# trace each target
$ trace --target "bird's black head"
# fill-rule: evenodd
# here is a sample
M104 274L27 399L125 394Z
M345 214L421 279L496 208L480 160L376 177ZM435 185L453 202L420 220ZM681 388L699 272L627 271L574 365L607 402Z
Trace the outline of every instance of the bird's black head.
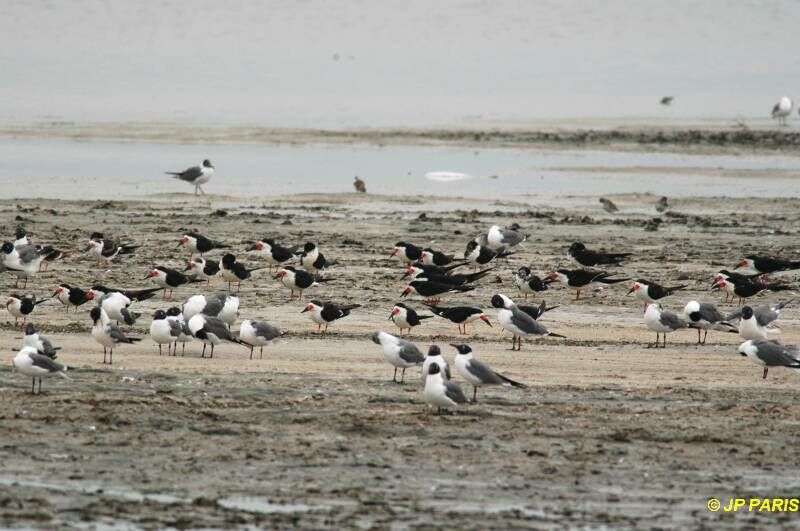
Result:
M465 252L465 256L473 252L478 246L478 242L474 241L475 240L470 240L467 244Z
M324 306L322 302L318 300L310 300L309 303L314 305L318 307L322 307Z
M97 232L93 232L90 237L90 240L99 241L104 239L104 237L103 233Z
M166 312L166 316L177 316L181 314L182 312L180 308L173 306L174 307L170 307Z
M398 247L405 247L408 245L407 243L403 241L399 241L393 246Z
M428 354L426 354L430 357L437 356L441 355L441 351L439 347L436 345L432 345L429 347Z
M262 242L267 244L273 247L275 244L274 240L271 238L266 238L261 240Z
M569 253L572 254L576 252L582 251L586 249L585 245L583 243L579 242L574 242L569 248Z
M25 334L27 335L31 335L37 333L36 329L33 323L27 323L25 330Z
M91 319L92 318L93 322L97 323L100 320L101 316L101 308L97 306L91 309L90 314Z
M521 229L521 225L519 223L515 222L508 227L509 229L514 231L518 231Z
M20 225L18 225L15 230L15 238L18 239L24 238L26 236L26 232L24 228Z
M504 308L505 306L505 302L502 296L498 294L496 294L492 296L491 301L492 306L496 308Z
M153 320L161 320L166 319L167 315L165 311L159 309L154 312L153 316Z
M222 258L222 262L225 266L229 266L233 265L236 261L236 257L232 254L230 253L226 253Z
M449 345L456 349L459 354L468 354L472 352L472 350L470 346L465 344L451 344Z
M309 242L311 241L304 243L304 250L305 252L309 252L316 248L316 244L313 242Z
M213 166L209 159L205 159L202 164L205 167L213 168Z
M753 309L749 306L744 306L742 309L741 314L743 319L750 319L753 315Z
M432 375L436 374L440 372L440 368L438 364L436 363L431 363L428 370L428 374Z
M529 268L525 266L519 268L517 273L519 277L525 278L529 277L531 273L531 272L530 268Z
M408 308L405 304L401 302L397 302L394 306L395 306L406 309Z
M0 251L1 249L4 254L9 254L13 252L14 248L13 244L10 242L6 241L0 247Z

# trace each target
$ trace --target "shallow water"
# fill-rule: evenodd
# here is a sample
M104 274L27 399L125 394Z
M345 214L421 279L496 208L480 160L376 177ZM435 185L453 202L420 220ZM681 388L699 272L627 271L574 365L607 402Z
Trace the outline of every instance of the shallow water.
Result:
M800 169L800 157L774 154L745 155L654 153L585 150L473 149L442 147L315 145L293 146L239 144L211 145L150 144L133 142L79 141L44 139L0 139L0 198L39 197L77 199L113 199L174 192L192 192L192 187L163 174L165 170L178 171L208 156L218 169L211 182L204 186L206 192L241 197L259 197L301 193L351 192L354 174L364 179L371 194L458 196L493 199L509 199L524 196L546 200L566 196L595 196L628 193L650 193L675 197L699 196L764 197L796 196ZM424 174L434 171L465 172L474 177L454 182L430 181Z

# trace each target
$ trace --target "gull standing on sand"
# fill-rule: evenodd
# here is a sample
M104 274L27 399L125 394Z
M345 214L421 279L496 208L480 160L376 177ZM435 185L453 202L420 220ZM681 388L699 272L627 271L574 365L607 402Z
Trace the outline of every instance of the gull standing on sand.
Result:
M104 358L103 363L106 364L106 356L108 353L108 364L113 364L113 349L118 344L130 344L140 341L142 338L129 338L115 325L110 322L110 318L101 307L94 307L90 312L90 316L93 321L93 326L91 334L94 339L104 347Z
M467 402L463 392L458 384L450 380L443 377L441 369L437 363L431 363L428 369L424 387L423 395L426 402L430 405L437 407L437 412L441 414L442 409L452 408Z
M432 364L437 364L441 371L442 377L449 380L451 377L451 372L447 361L442 354L440 348L436 345L431 345L426 356L422 366L422 381L424 385L429 369Z
M504 229L497 225L493 225L489 230L486 236L488 247L494 250L509 249L517 246L524 242L528 236L513 229Z
M737 332L736 327L726 321L725 318L715 305L708 303L702 303L692 300L687 303L683 311L687 319L698 332L698 345L705 345L708 331L712 329L727 332ZM701 342L701 330L705 331Z
M205 193L201 186L210 180L214 172L215 168L208 159L204 159L201 166L193 166L181 172L164 172L168 175L171 175L175 178L187 182L195 187L195 195L198 195L198 189L204 196Z
M181 333L182 329L180 323L176 320L170 320L164 310L158 310L154 312L149 330L151 338L158 346L160 357L162 354L162 345L165 344L168 346L168 356L170 353L170 349L173 342L177 343L177 339Z
M23 289L27 286L28 279L32 277L38 273L45 258L45 255L40 254L33 245L24 245L16 247L10 242L4 242L0 248L3 255L2 264L8 271L14 273L17 277L17 282L14 287L18 287L19 279L24 277L25 281Z
M656 332L657 336L655 344L648 344L648 348L654 347L659 348L659 335L663 334L663 348L666 348L666 334L681 329L689 327L687 323L678 317L675 313L663 310L659 303L652 303L648 305L644 314L644 322L649 329Z
M747 305L742 307L741 312L738 330L741 337L746 340L768 340L768 334L780 333L782 329L770 325L779 318L782 308L791 301L784 303L760 306L755 309ZM737 314L734 314L728 318L735 318Z
M180 328L180 332L177 337L174 338L173 349L173 356L177 355L177 342L182 342L182 357L185 353L185 344L191 340L192 338L191 332L180 308L172 306L166 312L168 320L176 322Z
M201 312L193 316L187 323L192 335L203 342L203 349L201 357L205 358L205 353L207 345L211 345L211 350L210 357L213 359L214 347L223 341L227 341L250 347L247 343L235 337L231 332L225 322L218 317L207 315Z
M502 328L512 333L512 350L521 350L521 343L522 337L531 335L546 336L550 336L560 338L566 338L565 336L551 332L542 324L523 311L509 298L502 294L496 294L491 298L491 303L493 307L497 308L497 316Z
M32 377L32 384L31 393L36 395L36 380L39 380L38 392L41 393L42 377L47 377L57 374L65 378L69 379L66 375L67 367L55 361L46 355L37 352L34 347L24 346L16 355L12 361L12 365L15 370L19 370L22 374Z
M755 340L748 340L741 344L738 349L742 356L746 356L754 362L764 367L763 374L763 380L767 378L769 367L785 367L800 372L800 349L795 346L785 346L775 341Z
M793 108L793 100L787 96L782 96L778 102L773 106L771 114L773 119L778 119L779 125L783 126L787 126L787 120Z
M57 358L57 351L61 349L61 347L54 347L48 339L38 333L33 323L27 323L25 330L25 336L23 339L23 346L35 348L38 353L43 354L53 359Z
M263 358L263 347L273 340L286 334L287 330L282 330L275 326L264 321L259 321L247 319L242 322L240 327L239 338L250 347L250 359L252 359L255 346L260 347L260 359Z
M385 360L394 367L393 383L403 384L405 371L408 368L422 364L424 361L424 356L415 344L382 331L378 331L373 334L372 341L377 344L381 345ZM399 382L396 379L396 374L398 369L402 369L401 378Z
M473 357L471 346L464 344L449 344L458 351L454 363L457 371L466 381L473 385L473 403L477 402L476 396L478 387L484 385L505 385L520 388L526 388L527 386L511 379L495 371L484 363Z

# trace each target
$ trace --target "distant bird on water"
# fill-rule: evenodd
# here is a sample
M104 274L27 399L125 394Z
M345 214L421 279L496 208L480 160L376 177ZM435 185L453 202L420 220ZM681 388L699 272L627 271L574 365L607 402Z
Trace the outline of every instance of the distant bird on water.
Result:
M674 98L673 96L665 96L661 98L660 103L661 105L668 106L673 102Z
M357 192L362 193L366 193L367 191L365 182L357 176L355 176L354 180L353 185L356 191Z
M599 202L601 203L604 210L609 213L614 213L619 211L618 207L610 200L606 198L600 197Z
M773 106L771 114L773 119L777 118L780 126L787 126L787 119L793 108L793 101L787 96L782 96L779 101Z
M195 195L198 195L198 189L204 196L205 194L200 185L207 183L213 175L215 168L208 159L204 159L201 166L193 166L181 172L165 172L165 173L195 186Z

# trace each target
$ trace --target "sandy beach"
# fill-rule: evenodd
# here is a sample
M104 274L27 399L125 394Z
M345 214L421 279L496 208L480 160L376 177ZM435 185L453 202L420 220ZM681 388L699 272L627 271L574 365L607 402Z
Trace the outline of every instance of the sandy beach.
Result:
M602 212L594 197L571 197L565 206L532 208L527 201L337 194L250 198L161 194L137 201L0 201L0 219L8 237L15 224L23 224L36 241L78 250L94 229L143 246L107 271L79 252L37 276L27 291L47 298L61 281L87 288L93 281L116 287L146 287L145 273L155 263L183 269L187 255L175 247L182 231L196 230L222 241L253 268L261 259L244 251L248 241L269 235L286 244L314 240L338 265L325 275L334 280L308 292L305 297L363 305L323 336L266 269L241 287L241 318L267 319L290 332L251 361L247 350L234 344L218 346L213 359L200 359L200 343L188 343L185 356L161 357L150 339L117 349L112 366L102 365L102 348L91 339L88 309L68 314L55 299L37 307L31 320L62 349L58 359L69 365L70 380L45 380L42 396L29 395L30 380L0 363L0 459L0 523L43 528L131 525L144 528L261 526L270 527L535 527L670 528L707 525L729 528L791 526L793 514L713 513L705 508L709 498L792 496L797 486L793 468L786 466L800 416L794 405L798 374L774 368L764 382L760 368L737 353L738 335L710 332L707 346L696 346L696 331L670 333L666 349L647 349L654 335L643 327L641 303L627 296L628 281L574 301L575 292L556 283L545 293L547 304L559 305L542 322L567 338L526 341L521 352L510 352L510 335L501 333L488 300L496 292L518 298L512 271L525 264L541 275L570 264L565 251L573 240L635 254L618 272L620 277L649 278L666 285L686 284L690 287L665 301L665 307L679 313L688 300L714 301L726 311L735 308L707 289L716 270L732 267L745 252L792 253L798 235L799 199L686 198L673 201L669 214L656 216L653 195L611 196L623 211L616 217ZM529 389L483 388L478 403L438 417L423 402L418 371L408 370L404 386L391 383L392 370L368 336L376 330L398 333L388 315L403 288L401 264L387 256L398 239L462 254L467 241L493 224L517 223L530 237L526 245L464 296L448 296L443 303L482 305L495 326L475 325L462 337L451 323L435 318L414 329L411 338L422 348L439 343L451 361L455 353L446 343L469 342L477 356L505 374L529 385ZM8 361L23 335L7 312L2 312L0 339ZM173 305L159 296L136 306L143 315L130 333L145 338L152 311ZM781 320L783 343L800 342L796 309L790 308ZM757 297L755 304L789 299L795 291ZM16 291L11 276L3 276L4 294ZM174 295L179 302L195 291L184 287ZM206 293L225 290L221 279L216 279ZM410 304L422 313L421 300L412 296ZM794 283L792 273L778 276Z

